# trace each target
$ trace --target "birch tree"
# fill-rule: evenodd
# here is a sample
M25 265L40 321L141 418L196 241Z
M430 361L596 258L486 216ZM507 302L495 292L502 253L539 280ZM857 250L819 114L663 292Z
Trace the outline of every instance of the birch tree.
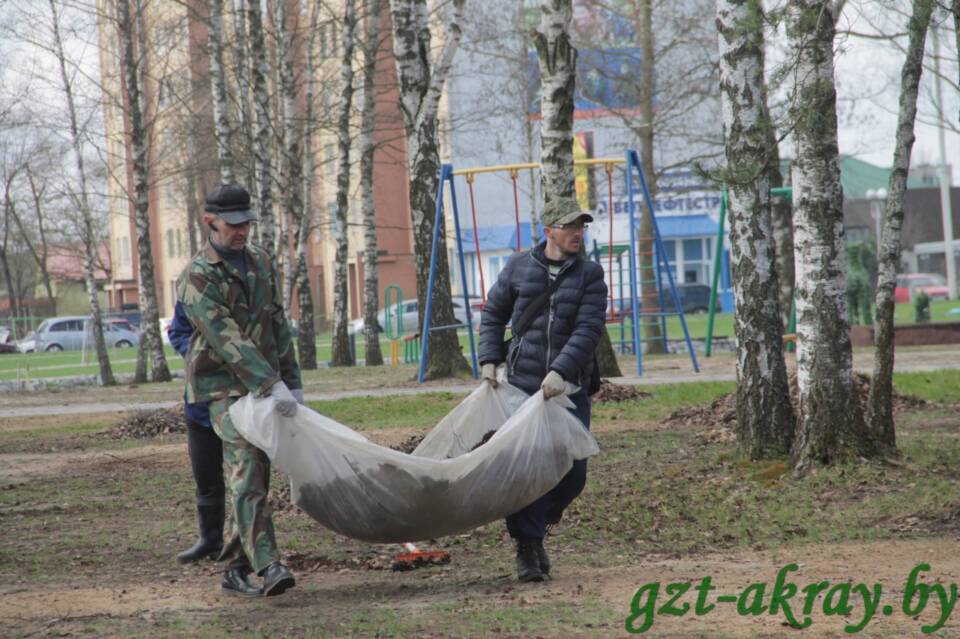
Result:
M268 86L268 56L262 19L260 1L252 0L247 3L247 21L249 32L249 45L253 90L253 100L256 119L256 131L254 142L259 221L258 226L260 244L274 262L276 258L275 249L275 222L273 212L272 184L273 180L273 165L271 149L272 133L270 111L270 98Z
M798 470L811 465L872 456L877 449L869 434L852 383L852 355L846 309L845 286L846 271L837 131L836 93L833 64L836 5L828 0L791 0L788 6L787 32L792 48L794 87L790 110L794 127L795 165L793 173L797 335L798 425L793 452Z
M400 97L399 107L404 121L408 170L410 177L409 192L415 251L419 325L423 327L434 226L434 208L439 179L439 163L437 120L439 102L450 65L460 40L465 0L453 0L447 7L449 14L443 46L435 59L431 59L431 35L426 0L390 0L394 57L396 63ZM430 331L428 342L428 360L425 364L425 378L431 379L455 376L468 371L468 365L462 353L456 332L451 330ZM453 311L447 253L444 246L438 247L431 307L431 325L448 326L456 323ZM444 220L441 216L439 238L446 238Z
M574 197L574 181L572 135L577 52L570 39L569 30L572 13L572 0L545 0L541 7L540 30L532 34L533 42L538 54L542 88L540 137L541 141L541 185L545 202L560 197Z
M45 225L46 216L44 211L43 198L48 184L38 185L34 175L34 171L30 164L25 164L24 171L30 188L31 202L36 224L36 241L31 240L32 233L28 230L22 216L18 214L15 207L11 207L10 212L23 240L37 267L48 301L51 315L56 315L57 301L53 293L52 285L47 263L49 252L48 234Z
M231 145L231 127L229 119L229 109L227 99L227 84L225 75L223 49L223 0L209 0L208 42L209 46L209 72L211 84L215 132L219 163L220 177L223 183L234 183L233 160Z
M290 3L282 3L279 25L283 43L280 62L281 66L282 117L285 131L284 139L286 147L283 155L286 168L284 193L285 197L283 219L290 218L294 224L294 247L298 247L303 215L303 151L301 144L304 134L302 123L297 111L297 85L295 78L294 66L297 50L297 38L299 15L296 11L288 11ZM289 314L295 278L293 265L297 260L295 255L292 259L284 260L283 296L284 306ZM289 242L283 241L279 244L280 250L289 251ZM285 241L288 233L283 233Z
M348 257L348 221L351 141L350 134L350 120L353 92L353 57L356 20L353 0L344 0L343 30L341 41L341 95L339 104L337 129L339 162L337 175L336 208L334 235L336 250L334 280L334 312L333 317L331 366L351 366L355 364L354 357L350 347L348 305L349 300L347 267Z
M380 42L380 16L383 6L381 0L369 0L367 7L365 34L363 44L363 99L360 144L361 148L360 171L364 233L364 314L365 366L383 365L383 356L380 348L379 329L377 315L379 303L379 285L377 232L373 192L374 128L376 65Z
M135 219L137 234L137 248L139 272L138 291L141 316L141 345L138 357L148 356L151 364L150 382L163 382L172 380L167 364L160 335L159 318L152 251L149 213L146 135L143 119L139 71L133 40L135 29L130 13L130 4L122 0L117 3L119 28L122 42L122 59L124 88L128 99L127 113L130 123L131 153L133 162L133 175ZM146 379L135 379L140 383ZM142 367L138 364L138 373Z
M60 26L60 13L55 0L49 0L52 19L51 23L55 54L68 116L72 149L75 159L79 187L76 199L82 220L80 234L84 252L84 278L91 311L91 324L95 350L98 362L98 380L101 385L107 386L116 384L107 352L103 332L103 322L96 287L97 238L88 195L87 174L83 153L83 144L74 97L71 77L67 70L67 61Z
M894 293L901 253L901 231L904 214L903 207L912 149L915 138L914 132L920 83L923 67L924 47L934 5L933 0L913 0L913 12L908 25L909 41L902 69L898 119L892 171L888 183L888 195L885 203L881 241L878 251L879 264L876 297L875 355L872 381L868 403L869 426L874 436L889 451L895 450L896 441L892 402L894 357Z
M720 84L725 132L733 289L735 297L735 331L737 342L736 432L741 453L751 458L781 457L789 454L793 440L794 424L782 347L782 332L775 250L771 221L769 156L767 151L771 127L766 101L763 55L763 34L764 18L762 0L717 0L717 22L720 57Z
M300 367L307 370L317 369L314 305L307 264L307 241L313 227L313 187L316 163L312 147L314 132L314 106L316 78L316 67L315 60L317 28L321 3L315 2L312 8L307 42L303 144L304 172L302 183L302 192L303 210L296 229L295 246L296 266L293 277L298 295L299 325L297 338Z

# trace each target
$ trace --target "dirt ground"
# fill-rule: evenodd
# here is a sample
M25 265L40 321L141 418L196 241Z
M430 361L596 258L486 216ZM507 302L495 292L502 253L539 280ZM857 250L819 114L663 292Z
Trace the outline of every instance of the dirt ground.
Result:
M0 418L0 493L17 494L17 499L0 501L0 527L16 534L0 538L0 636L19 637L258 637L628 637L626 622L639 629L645 616L630 608L639 587L658 581L657 608L664 607L674 592L667 584L712 581L714 610L695 615L696 591L687 591L675 604L691 606L683 615L656 614L646 637L836 637L863 618L864 606L859 594L851 594L849 613L824 591L815 598L809 627L800 631L786 626L784 614L739 614L736 603L716 603L716 595L741 595L750 584L764 583L767 603L780 569L796 563L788 579L800 589L815 583L881 585L882 596L872 619L856 634L866 637L924 636L920 627L936 622L944 603L929 590L923 612L909 615L902 610L906 582L917 564L929 564L920 581L942 585L952 607L960 581L959 530L953 517L946 526L903 537L824 542L813 539L780 547L702 549L690 553L651 551L638 536L634 550L605 549L602 537L590 541L591 522L581 517L560 524L547 540L554 557L553 579L543 584L516 584L511 548L504 534L491 525L485 532L442 541L452 556L451 564L398 573L382 569L399 548L359 544L324 531L298 513L282 512L276 518L280 544L297 576L297 587L279 598L245 601L223 597L219 590L220 565L210 562L184 567L173 562L174 553L190 544L194 533L187 455L182 435L108 445L90 433L54 434L64 427L64 417ZM600 440L639 430L660 434L664 424L620 421L595 426ZM953 363L960 352L920 352L898 357L898 365ZM376 443L395 446L424 431L414 427L366 432ZM56 395L64 403L116 400L116 393L95 391ZM934 637L960 637L960 612L953 610ZM142 399L167 398L174 388L120 391ZM35 432L40 442L4 448L5 437L19 437L25 432ZM732 358L720 355L703 368L717 374L731 369ZM660 363L664 376L683 369L683 360ZM110 423L117 414L84 415L93 425ZM802 622L803 592L790 600L794 615ZM960 430L959 420L939 416L938 428ZM11 404L25 406L39 399L18 397ZM823 614L825 604L841 608L836 614ZM128 510L117 512L117 499ZM76 497L90 494L90 504Z

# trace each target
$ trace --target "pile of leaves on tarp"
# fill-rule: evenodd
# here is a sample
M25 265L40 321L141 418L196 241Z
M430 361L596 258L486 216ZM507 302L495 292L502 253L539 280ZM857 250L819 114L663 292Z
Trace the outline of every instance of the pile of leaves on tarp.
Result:
M611 402L618 402L634 400L640 400L649 397L650 393L640 390L635 386L615 384L607 379L601 378L600 389L591 398L592 403Z
M736 421L736 397L734 392L717 398L707 406L697 406L678 409L670 414L665 421L666 425L683 426L705 426L712 430L730 430L730 433L718 433L707 441L733 441L732 430ZM893 392L893 407L894 413L920 408L928 405L928 401L909 395L903 395ZM854 387L860 404L865 415L870 390L871 378L865 374L854 373L853 377ZM798 389L796 373L790 375L789 381L791 402L795 410L798 403Z
M104 433L106 437L114 439L135 439L156 437L161 435L177 433L186 433L186 423L182 404L172 408L164 408L153 410L137 411L125 416L119 423Z
M412 453L421 442L425 436L425 432L424 434L415 435L411 436L402 442L395 446L391 447L394 450L408 454Z

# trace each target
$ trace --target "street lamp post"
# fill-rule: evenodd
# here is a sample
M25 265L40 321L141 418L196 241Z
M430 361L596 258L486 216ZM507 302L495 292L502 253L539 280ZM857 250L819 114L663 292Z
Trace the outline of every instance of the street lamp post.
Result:
M876 250L878 256L880 252L881 238L881 222L883 218L884 206L887 194L886 188L879 188L877 189L868 189L865 194L866 198L870 201L870 208L871 216L874 221L876 240Z

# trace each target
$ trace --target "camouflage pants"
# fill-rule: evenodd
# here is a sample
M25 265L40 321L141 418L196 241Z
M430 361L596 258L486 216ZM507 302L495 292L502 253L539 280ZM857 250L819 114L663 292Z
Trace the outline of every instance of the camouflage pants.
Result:
M214 427L223 442L223 458L226 463L233 517L231 531L220 560L231 560L231 567L242 567L249 566L257 573L281 558L276 545L271 506L268 502L270 463L265 453L248 442L236 431L229 414L229 408L237 398L228 398L210 403L210 416Z

